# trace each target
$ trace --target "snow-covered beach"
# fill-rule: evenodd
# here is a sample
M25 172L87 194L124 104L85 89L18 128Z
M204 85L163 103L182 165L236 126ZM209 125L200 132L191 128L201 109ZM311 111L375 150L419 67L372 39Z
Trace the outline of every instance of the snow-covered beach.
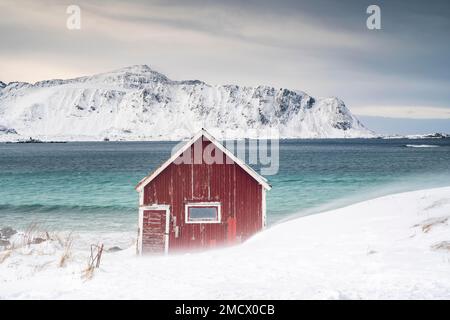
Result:
M131 240L127 249L116 252L104 252L100 267L88 281L82 277L89 255L89 248L74 244L63 264L60 259L64 254L64 236L60 241L52 240L0 252L0 299L239 299L450 299L450 187L446 187L391 195L359 203L343 208L305 217L293 219L276 225L257 235L242 245L207 252L159 257L137 257ZM15 234L12 240L19 242L20 234ZM121 239L124 244L129 239Z

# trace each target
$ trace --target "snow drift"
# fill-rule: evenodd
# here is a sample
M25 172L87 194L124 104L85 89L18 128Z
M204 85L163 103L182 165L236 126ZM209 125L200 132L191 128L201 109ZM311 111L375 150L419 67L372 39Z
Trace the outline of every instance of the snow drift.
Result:
M117 70L112 72L66 80L49 80L33 83L12 82L8 84L0 83L0 140L7 140L32 137L43 140L102 140L106 138L117 140L178 140L188 138L202 127L206 128L219 138L264 137L269 129L278 129L282 138L339 138L372 137L373 133L365 127L349 110L342 101L336 98L326 98L316 99L303 92L266 86L244 87L233 85L212 86L197 80L174 81L144 65L138 65Z
M71 251L65 266L60 266L61 257L64 253L64 246L55 241L47 241L7 251L0 252L0 299L63 299L67 298L84 299L291 299L450 299L450 276L449 272L450 250L450 187L391 195L355 204L344 208L292 220L279 224L260 233L241 245L220 250L163 257L137 257L131 240L128 249L116 252L105 252L100 268L96 270L93 279L85 281L82 277L89 255L89 246ZM135 234L127 236L115 235L116 243L134 238ZM90 242L101 240L109 246L115 244L105 242L101 234L93 234Z

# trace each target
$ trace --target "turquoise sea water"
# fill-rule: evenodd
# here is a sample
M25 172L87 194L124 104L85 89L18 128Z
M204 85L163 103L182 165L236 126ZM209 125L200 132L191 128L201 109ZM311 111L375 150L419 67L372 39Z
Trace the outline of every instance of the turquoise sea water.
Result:
M137 182L170 156L171 149L176 143L168 142L74 142L62 144L0 144L0 226L12 226L16 228L23 228L34 222L54 230L97 231L134 231L137 223L137 194L134 189ZM434 140L364 140L334 140L289 140L279 141L280 167L278 174L267 177L274 188L267 194L268 219L270 224L296 216L310 214L390 193L441 186L450 185L450 139ZM433 148L410 148L407 144L422 145L438 145Z

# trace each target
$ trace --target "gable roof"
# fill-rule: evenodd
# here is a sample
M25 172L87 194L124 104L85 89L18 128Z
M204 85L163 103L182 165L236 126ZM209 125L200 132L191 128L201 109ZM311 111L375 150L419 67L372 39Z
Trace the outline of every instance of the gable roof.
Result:
M267 179L260 175L254 170L244 162L238 158L211 135L203 128L198 132L184 145L165 162L161 166L144 178L136 185L135 189L139 192L149 183L154 179L172 163L177 158L181 155L194 143L203 136L205 137L227 156L231 159L245 171L255 180L261 184L266 190L270 190L271 188L270 184L267 181Z

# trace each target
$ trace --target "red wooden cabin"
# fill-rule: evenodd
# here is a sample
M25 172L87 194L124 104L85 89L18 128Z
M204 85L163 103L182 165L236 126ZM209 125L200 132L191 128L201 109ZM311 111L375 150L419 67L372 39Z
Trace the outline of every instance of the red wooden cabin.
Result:
M209 248L243 241L264 228L266 217L266 199L265 192L271 188L266 179L260 175L235 156L205 130L203 129L157 169L138 183L136 189L139 193L139 214L138 253L165 253L177 251L190 251L202 248Z

